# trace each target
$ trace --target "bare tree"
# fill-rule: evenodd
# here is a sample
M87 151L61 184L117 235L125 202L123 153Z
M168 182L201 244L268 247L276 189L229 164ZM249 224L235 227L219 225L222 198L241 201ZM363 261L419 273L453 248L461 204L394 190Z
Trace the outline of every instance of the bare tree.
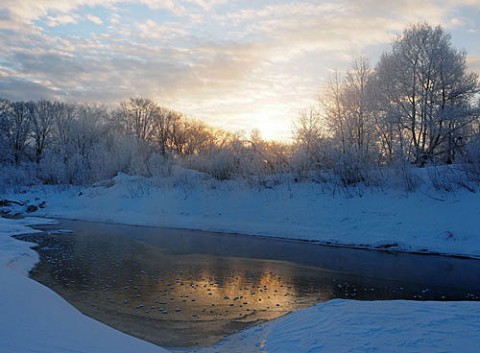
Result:
M336 175L340 177L343 183L348 184L366 180L369 165L378 160L378 134L375 124L375 115L373 110L371 88L370 90L371 70L367 58L361 57L355 60L351 68L342 76L337 72L330 80L326 86L323 95L319 97L320 104L327 135L330 141L327 151L331 165L334 169Z
M11 133L10 130L11 120L10 122L12 108L11 104L8 100L0 99L0 149L1 153L0 157L0 161L8 161L10 153L10 145L9 138Z
M466 54L452 48L450 36L440 27L432 27L426 24L417 24L405 30L402 35L393 43L391 52L385 53L376 67L376 76L377 91L385 105L384 116L389 122L394 121L402 131L398 136L401 140L404 155L413 163L422 164L442 153L449 155L446 160L452 157L452 150L455 146L455 136L457 131L469 123L471 115L468 108L472 98L479 88L477 75L466 71Z
M359 159L366 161L377 144L377 137L372 108L370 87L369 83L372 71L367 59L363 56L354 61L351 69L347 71L344 77L340 77L338 73L335 74L325 88L324 95L320 97L320 103L324 114L324 118L329 134L336 144L335 147L344 154L354 155Z
M337 71L332 77L331 77L324 90L323 95L319 97L320 104L320 108L324 115L325 125L330 135L336 143L335 148L338 148L342 153L346 153L349 144L348 137L348 127L347 116L344 104L344 96L343 98L345 84L344 80Z
M55 120L60 110L60 104L57 102L53 102L45 100L40 100L34 104L34 109L31 118L32 139L33 139L35 147L35 159L36 163L39 163L45 149L48 144L50 144Z
M293 136L295 144L295 151L297 151L304 157L300 161L297 154L296 162L297 168L303 169L314 170L320 168L322 160L322 142L324 139L324 129L322 129L322 124L323 122L319 110L312 107L307 110L303 111L294 122L293 129Z
M177 154L181 156L189 156L197 154L204 150L207 150L216 145L216 140L214 130L204 122L200 120L183 118L176 123L172 135L172 143Z
M1 126L3 131L2 134L8 145L10 158L16 164L20 163L28 146L28 140L30 129L31 119L33 112L33 102L16 102L9 104L5 102L3 104L2 122Z
M365 161L370 158L372 152L376 145L377 137L372 109L371 101L372 97L369 91L369 83L372 71L367 58L361 57L354 61L352 68L347 73L344 87L341 99L344 109L346 118L344 135L348 136L349 145L355 152L358 157Z
M61 102L63 103L58 103L58 108L54 123L54 136L55 138L54 143L55 151L63 156L63 162L67 164L70 154L68 148L71 142L72 136L73 122L77 117L78 112L78 108L77 104L71 103L65 103Z
M154 129L154 122L159 119L160 109L158 105L150 99L137 97L135 98L131 97L128 101L121 102L120 109L121 124L123 125L125 131L131 133L138 138L142 140L151 140Z
M172 148L173 146L174 135L177 130L178 132L178 125L182 118L182 114L166 108L160 107L157 115L156 113L154 117L152 123L152 138L157 144L159 149L160 155L164 156L167 154L167 150Z

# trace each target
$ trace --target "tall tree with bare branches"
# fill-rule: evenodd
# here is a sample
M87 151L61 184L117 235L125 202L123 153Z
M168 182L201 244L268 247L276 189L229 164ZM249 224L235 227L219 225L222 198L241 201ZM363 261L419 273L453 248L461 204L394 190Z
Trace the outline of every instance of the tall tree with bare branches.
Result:
M396 124L399 128L403 154L406 159L417 164L423 164L432 159L440 157L445 161L451 161L458 143L458 132L471 122L472 116L470 109L471 100L479 90L478 75L467 71L466 62L466 53L452 47L451 38L441 27L433 27L427 24L418 24L407 28L399 38L393 43L391 51L384 54L376 68L376 89L384 107L384 118Z

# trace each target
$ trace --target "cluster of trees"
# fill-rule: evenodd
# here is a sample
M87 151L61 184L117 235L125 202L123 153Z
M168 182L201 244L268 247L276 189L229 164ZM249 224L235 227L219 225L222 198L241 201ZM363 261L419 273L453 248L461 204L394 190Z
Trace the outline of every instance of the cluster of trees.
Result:
M169 167L174 163L207 172L219 179L227 179L236 175L245 177L260 173L282 172L277 167L287 162L279 160L286 157L286 146L262 140L255 130L248 138L241 133L232 133L212 127L202 121L188 118L178 112L160 106L152 100L144 98L130 98L113 110L94 104L83 104L44 100L15 102L0 99L0 165L29 171L32 179L50 183L88 183L114 176L118 172L150 176L168 173ZM278 148L269 148L274 145L283 146Z
M122 172L149 176L167 173L173 163L209 173L216 178L249 177L265 180L267 176L286 172L305 177L323 171L332 171L345 184L365 181L372 167L403 163L422 166L428 163L446 163L463 162L480 175L480 88L478 75L467 71L466 53L452 48L450 37L441 27L434 28L426 24L418 24L406 29L373 68L366 58L358 58L347 73L334 75L319 98L319 105L304 112L295 120L292 144L264 141L256 130L247 135L216 129L199 120L191 119L178 112L160 106L148 98L131 98L112 110L96 104L82 104L43 100L23 102L0 101L0 164L3 168L20 169L38 181L53 183L90 183Z
M328 165L337 170L346 183L358 181L365 177L365 171L373 165L385 165L401 162L422 166L428 163L447 164L458 162L478 163L479 153L480 103L479 97L480 87L477 73L468 72L466 65L466 53L452 48L450 35L440 27L432 27L427 24L417 24L406 29L400 37L392 43L391 50L383 54L376 66L371 67L366 57L357 59L347 73L342 76L337 73L330 81L319 99L319 107L304 113L299 120L296 132L297 143L304 146L309 159L309 165L322 167Z

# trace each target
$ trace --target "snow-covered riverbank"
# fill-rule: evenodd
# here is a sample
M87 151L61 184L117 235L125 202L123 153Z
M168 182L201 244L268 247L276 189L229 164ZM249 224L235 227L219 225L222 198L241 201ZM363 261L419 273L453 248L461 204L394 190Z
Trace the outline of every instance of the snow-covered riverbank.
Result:
M122 175L115 178L113 182L88 188L72 187L33 187L6 193L5 197L36 205L45 201L47 206L32 214L42 216L73 218L135 224L237 232L256 235L277 236L374 247L388 247L406 250L424 250L480 257L480 195L461 188L453 192L439 192L427 186L413 193L391 190L365 189L343 190L316 183L287 183L267 188L249 188L237 182L222 183L203 179L202 175L186 174L183 178L152 180ZM345 352L349 351L436 352L476 352L480 342L480 307L478 303L433 303L400 301L382 302L362 302L334 300L242 332L205 351L246 352ZM71 350L77 352L161 352L159 348L121 334L85 317L48 289L27 278L27 272L38 258L28 244L10 238L12 234L30 232L25 224L48 221L35 219L17 220L0 219L0 277L2 284L0 291L0 352L38 352L45 353Z
M412 193L391 189L336 189L330 185L311 183L285 183L269 188L247 187L239 182L220 182L204 178L201 174L186 171L183 175L168 179L154 180L123 175L118 176L108 185L84 188L38 187L27 189L25 194L7 196L26 202L46 201L46 208L38 210L35 215L153 226L186 228L312 240L342 244L415 251L428 250L434 252L468 255L480 257L480 194L461 188L451 192L440 192L427 184Z
M471 353L478 352L480 341L480 304L471 302L449 302L371 301L333 300L308 309L295 312L277 320L244 331L229 337L213 347L192 351L198 353L231 352L266 352L273 353L308 352L387 352L404 353L417 352L428 353L453 352Z

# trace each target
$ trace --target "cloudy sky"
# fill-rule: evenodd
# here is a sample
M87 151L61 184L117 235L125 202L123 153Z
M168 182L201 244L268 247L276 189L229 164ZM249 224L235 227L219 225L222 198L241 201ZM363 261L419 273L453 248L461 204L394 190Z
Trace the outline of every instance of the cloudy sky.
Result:
M419 21L442 25L452 35L454 47L467 50L470 68L480 73L480 0L365 0L293 1L241 0L14 0L1 0L0 8L0 97L14 100L46 98L73 101L93 101L113 105L131 96L141 96L153 99L162 105L205 120L216 126L237 130L258 128L266 138L289 138L293 119L303 109L312 104L325 81L333 71L347 69L355 57L366 55L374 65L379 56L406 26Z

